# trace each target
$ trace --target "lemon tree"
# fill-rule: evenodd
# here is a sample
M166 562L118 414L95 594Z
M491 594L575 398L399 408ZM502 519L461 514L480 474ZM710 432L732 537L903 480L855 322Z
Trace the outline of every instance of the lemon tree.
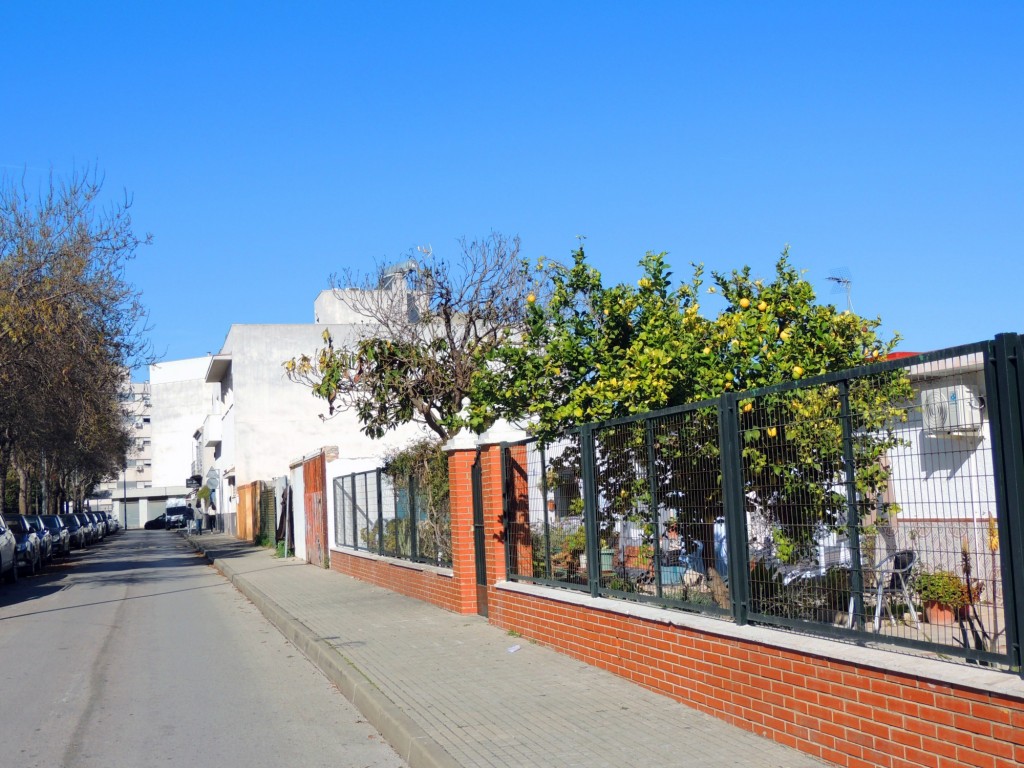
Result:
M569 266L545 260L537 265L541 283L551 287L548 302L529 302L525 334L493 349L475 375L471 398L471 423L480 430L496 417L524 421L545 442L569 428L792 382L881 360L895 347L899 336L884 340L878 332L880 322L817 303L813 289L783 251L769 280L754 278L749 268L713 274L706 289L703 268L695 264L689 281L673 285L665 254L647 253L640 261L637 282L606 287L579 246ZM819 523L834 529L844 523L842 430L838 389L831 387L799 387L740 400L737 428L742 438L745 494L771 513L777 532L795 558L808 549ZM719 452L713 408L689 413L684 427L658 436L654 455L661 485L658 503L692 515L695 509L705 532L720 506ZM911 392L906 377L896 373L853 383L849 398L855 421L858 493L865 500L878 495L888 477L879 461L896 440L894 427ZM612 430L598 429L598 481L607 514L621 515L646 506L649 484L642 474L647 458L643 428L620 426ZM722 308L711 318L701 311L700 298L715 295Z

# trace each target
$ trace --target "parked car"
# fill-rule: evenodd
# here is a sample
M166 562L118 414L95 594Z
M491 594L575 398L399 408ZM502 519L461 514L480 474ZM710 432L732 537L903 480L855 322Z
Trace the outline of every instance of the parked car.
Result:
M0 517L0 575L10 583L18 580L18 568L16 554L16 548L17 544L14 534L5 523Z
M166 511L166 528L185 528L194 518L194 511L191 507L183 506L169 507Z
M150 530L166 529L167 525L167 517L166 513L161 513L159 516L146 522L143 529Z
M120 528L120 523L118 518L111 513L107 511L106 515L108 526L108 531L111 533L115 533L119 532Z
M101 541L105 538L107 531L106 521L105 518L101 518L99 514L87 511L84 514L91 520L95 527L97 532L97 539Z
M72 547L82 549L86 547L87 543L87 531L79 519L76 514L66 514L61 517L69 536L69 545Z
M74 514L86 531L86 541L87 545L94 543L99 539L97 528L91 519L83 512L72 513Z
M69 554L71 548L70 535L66 525L59 515L42 515L41 518L42 523L53 538L53 550L54 554L59 554L63 556Z
M49 564L53 560L54 552L53 539L52 535L43 523L41 516L34 514L24 516L31 529L38 536L40 543L41 560L43 565Z
M27 520L21 514L6 514L3 518L7 526L15 536L16 544L16 558L17 566L33 575L41 568L41 553L39 537L33 532Z

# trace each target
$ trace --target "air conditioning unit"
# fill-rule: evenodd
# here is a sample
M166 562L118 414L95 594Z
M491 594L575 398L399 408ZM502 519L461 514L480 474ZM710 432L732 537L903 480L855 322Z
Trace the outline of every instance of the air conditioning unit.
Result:
M922 391L922 409L925 433L933 435L977 434L981 430L983 423L982 413L983 403L974 386L965 384L929 388Z
M140 464L136 466L137 473L138 472L142 473L145 469L144 465Z

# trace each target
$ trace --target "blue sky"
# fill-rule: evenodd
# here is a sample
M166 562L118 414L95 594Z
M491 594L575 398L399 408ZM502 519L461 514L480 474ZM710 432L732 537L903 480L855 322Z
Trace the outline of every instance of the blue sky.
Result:
M646 250L667 251L677 274L688 276L690 261L725 271L747 264L766 277L785 243L824 301L844 305L827 277L846 269L855 310L904 335L903 350L924 351L1020 330L1024 265L1024 3L627 3L583 2L453 3L61 2L8 0L1 5L0 171L38 179L92 165L104 172L109 193L132 192L136 226L155 237L126 275L144 292L156 353L171 360L218 351L231 323L312 322L312 301L333 273L406 257L415 246L430 244L438 254L456 254L457 240L498 232L521 235L524 255L568 258L579 234L586 235L589 256L610 282L638 278L636 263Z

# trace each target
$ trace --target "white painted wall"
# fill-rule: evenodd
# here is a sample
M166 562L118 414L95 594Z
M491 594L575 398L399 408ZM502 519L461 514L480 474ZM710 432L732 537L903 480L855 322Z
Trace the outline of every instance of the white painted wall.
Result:
M918 392L915 406L907 411L908 421L898 434L905 443L890 452L892 500L901 507L900 518L906 521L921 519L961 520L984 519L996 514L992 447L987 416L983 411L983 426L976 435L936 436L928 434L924 428L920 389L969 382L983 398L985 393L983 375L979 372L968 372L937 381L914 382Z
M182 486L191 473L194 445L193 435L210 411L214 388L204 382L210 357L201 357L153 364L149 369L152 415L153 486Z
M343 412L325 421L319 417L327 412L327 403L311 395L310 389L287 380L283 362L302 353L311 353L323 344L322 334L326 326L308 324L304 325L233 325L220 354L231 356L231 405L223 415L220 467L234 466L238 486L281 475L294 457L307 455L326 445L338 445L339 459L331 464L332 471L340 474L378 466L384 453L391 448L405 445L425 433L423 428L412 426L397 430L381 440L372 440L361 433L355 413ZM350 326L329 326L337 346L353 340L355 330Z

